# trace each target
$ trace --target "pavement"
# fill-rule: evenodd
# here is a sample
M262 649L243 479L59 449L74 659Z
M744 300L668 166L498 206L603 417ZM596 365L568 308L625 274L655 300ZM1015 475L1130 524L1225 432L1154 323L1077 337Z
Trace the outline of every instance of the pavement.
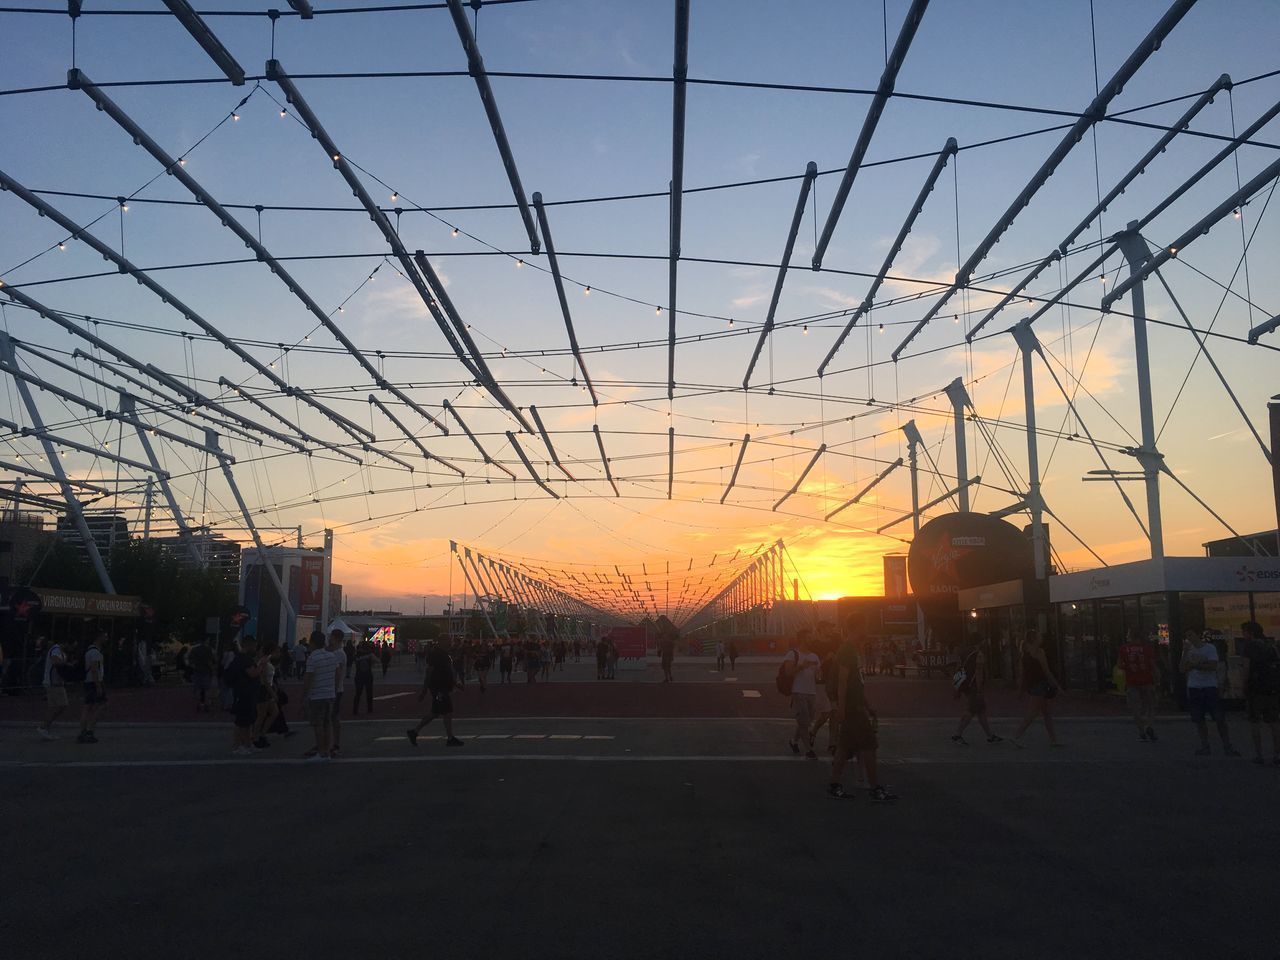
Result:
M6 884L0 940L7 956L203 957L678 958L880 955L909 958L1272 957L1280 955L1273 908L1280 770L1222 756L1194 757L1195 733L1184 717L1160 717L1158 743L1139 743L1130 722L1087 701L1058 724L1064 747L1050 748L1042 728L1033 728L1020 751L1007 742L988 746L972 727L969 747L954 746L951 691L923 694L911 680L872 678L871 698L914 710L915 716L881 716L882 777L902 798L893 806L825 798L830 766L791 755L786 717L731 714L661 717L707 696L775 704L779 697L742 698L743 682L578 682L489 691L483 704L575 688L597 691L583 705L622 703L625 709L585 715L548 711L481 716L469 691L456 721L465 746L446 748L435 726L414 749L405 739L403 715L343 720L343 758L319 765L301 761L307 730L249 758L231 757L229 724L198 721L103 722L97 745L42 741L0 704L0 793ZM630 716L632 697L648 697L654 715ZM1233 720L1237 745L1248 747L1248 727ZM1006 736L1015 723L1003 714L992 725Z

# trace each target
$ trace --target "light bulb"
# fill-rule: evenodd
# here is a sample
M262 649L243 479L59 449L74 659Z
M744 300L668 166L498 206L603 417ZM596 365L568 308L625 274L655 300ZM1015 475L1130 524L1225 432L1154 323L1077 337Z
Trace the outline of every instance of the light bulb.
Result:
M185 157L181 157L183 158L179 158L179 165L185 167L187 161Z
M339 161L341 159L340 154L336 153L332 155L332 158L335 163Z
M1176 257L1178 251L1176 247L1169 247L1169 253L1171 257Z
M879 334L883 334L885 330L884 324L880 322L878 330Z
M129 207L127 202L122 202L120 205L121 210L125 212L129 211Z
M58 245L58 249L61 251L65 251L66 247L65 242L60 242Z
M808 335L809 331L808 325L806 323L803 327L803 333L804 335Z
M1105 285L1107 281L1106 277L1107 276L1103 275L1100 278L1101 282Z
M516 266L517 268L521 268L525 265L523 259L517 259Z
M233 122L237 122L240 120L240 116L237 112L232 112L231 118Z
M344 311L344 307L340 305L338 309L339 313L343 313Z
M959 324L960 320L958 314L954 314L953 317L953 323L958 324Z
M456 226L452 229L452 233L451 235L456 238L459 234L459 230Z
M1239 208L1236 208L1233 212L1234 218L1238 220L1241 219L1241 212Z
M398 202L398 192L393 192L390 196L391 202Z
M663 313L663 309L660 305L655 308L655 313L659 315Z
M584 295L590 295L591 291L591 287L587 285L584 289Z
M735 322L733 318L728 319L728 325L729 327L733 327Z
M288 111L282 106L279 112L279 116L282 118L286 117Z

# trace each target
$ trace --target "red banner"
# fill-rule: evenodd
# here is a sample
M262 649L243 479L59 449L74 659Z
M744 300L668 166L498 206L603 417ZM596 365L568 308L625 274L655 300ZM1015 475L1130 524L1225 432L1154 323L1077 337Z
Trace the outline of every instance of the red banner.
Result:
M319 616L322 611L323 581L323 558L319 556L304 557L302 561L298 616Z
M644 658L646 653L646 630L642 627L615 627L610 631L610 636L617 648L619 658Z

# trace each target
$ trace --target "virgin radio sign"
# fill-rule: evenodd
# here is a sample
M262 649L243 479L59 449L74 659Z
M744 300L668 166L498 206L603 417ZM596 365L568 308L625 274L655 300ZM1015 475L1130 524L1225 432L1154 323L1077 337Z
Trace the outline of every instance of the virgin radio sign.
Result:
M1032 576L1034 568L1030 543L1020 530L1005 521L979 513L953 513L936 518L923 526L912 543L907 558L908 572L913 592L919 601L954 605L954 597L960 590Z

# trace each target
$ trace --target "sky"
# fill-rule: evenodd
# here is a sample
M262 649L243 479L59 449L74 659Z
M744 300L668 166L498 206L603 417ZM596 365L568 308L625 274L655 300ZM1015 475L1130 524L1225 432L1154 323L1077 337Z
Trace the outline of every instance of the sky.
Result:
M576 368L546 255L533 255L474 82L469 76L369 77L373 73L465 72L466 56L446 9L282 17L274 27L249 0L199 3L209 25L250 77L261 77L273 51L410 250L424 250L496 377L522 410L536 404L567 474L552 465L546 447L470 382L383 239L274 81L153 84L221 75L173 17L97 13L161 5L89 0L75 30L75 66L102 85L111 98L245 224L390 381L451 428L447 437L383 390L218 219L192 196L82 92L65 89L73 36L67 16L1 11L0 169L110 244L279 375L375 433L378 447L416 468L355 448L360 465L321 447L307 455L222 432L238 483L269 543L335 530L335 574L352 606L438 607L463 589L449 541L513 560L570 590L613 591L620 571L640 572L651 608L690 614L763 546L782 539L804 596L879 594L882 555L907 552L910 534L910 500L906 470L896 470L859 504L823 520L907 450L901 426L914 418L926 442L920 500L932 500L956 484L956 450L944 385L963 377L979 418L966 431L974 510L995 511L1018 500L1028 471L1022 379L1010 328L1031 305L1012 304L967 347L963 335L1033 263L1044 257L1208 85L1227 72L1237 85L1217 98L1026 293L1048 298L1095 256L1092 246L1152 209L1280 96L1280 69L1273 2L1200 0L1110 106L1111 118L1083 137L978 268L975 277L892 363L887 359L1062 137L1060 111L1080 112L1168 8L1160 1L1097 5L1087 3L935 2L928 7L896 85L865 158L818 273L808 267L834 194L908 3L871 3L692 0L689 78L827 88L820 90L688 84L675 401L667 401L668 210L672 133L673 4L594 0L534 0L468 9L488 71L545 75L491 79L525 193L544 197L574 327L601 404L593 406ZM1139 421L1130 299L1101 314L1101 295L1127 268L1116 256L1034 327L1077 411L1071 412L1042 364L1034 381L1040 460L1056 564L1071 570L1147 557L1150 545L1114 485L1082 479L1102 465L1084 430L1106 448L1110 469L1134 470ZM339 445L352 440L312 409L286 396L173 308L102 259L10 193L0 193L0 281L87 324L102 339L256 421ZM1155 422L1165 463L1221 520L1171 481L1162 482L1166 553L1197 556L1204 541L1276 524L1266 456L1158 280L1146 284ZM1268 186L1160 271L1192 324L1210 336L1208 351L1263 441L1280 336L1246 344L1248 329L1280 312L1279 233ZM25 370L72 393L114 407L116 393L24 349L29 346L115 385L87 344L10 302L2 317ZM1151 221L1143 236L1164 246L1277 157L1280 126L1274 122ZM247 542L229 487L200 451L168 441L157 443L186 515ZM876 300L820 380L815 371L877 271L947 138L959 141ZM55 435L140 459L137 440L54 394L37 392L39 409ZM802 220L771 332L747 392L740 387L770 301L804 169L811 160L821 170ZM118 493L96 504L141 515L143 473L70 450L62 461L73 477L111 480ZM367 398L376 393L430 452L462 469L465 480L432 462ZM41 466L37 441L5 432L3 460ZM192 418L136 387L163 408L147 422L189 437ZM446 399L515 482L483 457L442 408ZM23 426L30 421L8 379L0 415ZM720 503L745 434L751 437L735 487ZM534 483L507 435L510 430L551 492ZM274 417L218 384L222 377L260 398ZM826 448L795 494L775 507L823 444ZM620 495L606 480L593 427L598 427ZM675 429L673 495L667 499L668 428ZM1145 523L1141 483L1124 487Z

